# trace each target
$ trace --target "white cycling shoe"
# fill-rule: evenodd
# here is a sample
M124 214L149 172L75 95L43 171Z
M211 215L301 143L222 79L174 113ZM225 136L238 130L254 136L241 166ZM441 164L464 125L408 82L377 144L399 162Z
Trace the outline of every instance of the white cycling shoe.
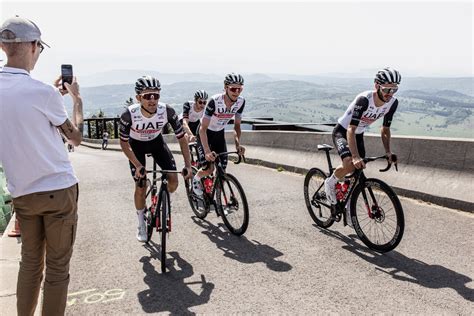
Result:
M147 235L145 223L142 225L139 224L139 225L137 229L137 233L136 237L139 242L146 242L147 240Z
M192 184L193 192L198 196L202 196L203 194L203 186L201 181L195 178L193 178Z

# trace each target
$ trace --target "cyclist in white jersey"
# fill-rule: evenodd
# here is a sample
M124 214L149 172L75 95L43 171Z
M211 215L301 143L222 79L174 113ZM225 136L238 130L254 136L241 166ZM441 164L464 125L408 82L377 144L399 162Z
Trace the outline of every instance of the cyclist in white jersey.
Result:
M365 129L376 120L383 117L383 125L381 129L381 134L382 142L386 153L391 163L392 156L390 145L390 140L391 136L390 127L393 116L398 106L398 101L393 95L397 92L401 77L400 73L396 70L392 68L384 68L377 73L374 80L375 84L375 91L366 91L359 94L349 106L343 116L338 119L338 123L332 133L333 141L342 160L342 164L337 167L332 175L325 180L325 189L328 200L333 204L337 204L336 195L336 186L337 182L342 180L346 175L357 169L366 168L363 159L365 156L365 150L363 136Z
M176 170L176 165L173 156L165 142L162 136L162 132L167 123L170 123L179 142L187 171L186 178L190 178L192 174L191 172L190 155L187 141L182 126L174 109L168 105L159 102L161 87L158 80L150 76L145 76L138 79L135 86L136 98L139 103L130 105L122 114L120 120L120 145L122 150L129 160L130 167L132 176L136 183L135 188L134 199L139 223L137 233L137 239L141 242L145 242L147 238L144 219L146 186L142 187L138 187L138 179L146 177L144 171L146 164L146 154L150 153L162 170ZM171 193L177 189L178 183L178 178L177 174L168 174L168 191Z
M208 95L206 91L202 90L197 90L194 95L194 101L188 101L183 104L183 111L180 115L179 118L182 123L185 132L189 142L195 141L198 130L198 127L200 123L200 119L203 117L205 107L207 103Z
M237 152L242 155L245 153L245 148L240 145L241 129L241 119L245 104L245 99L239 95L243 91L244 78L239 74L232 73L225 76L224 84L224 93L218 94L211 97L206 107L205 113L201 120L199 131L197 138L198 144L198 157L200 165L203 166L198 172L193 179L193 191L198 195L203 195L203 188L201 178L212 174L215 165L208 163L215 160L217 154L222 153L227 151L224 132L226 126L230 120L234 119L234 140ZM227 164L227 155L220 157L223 168L225 169Z

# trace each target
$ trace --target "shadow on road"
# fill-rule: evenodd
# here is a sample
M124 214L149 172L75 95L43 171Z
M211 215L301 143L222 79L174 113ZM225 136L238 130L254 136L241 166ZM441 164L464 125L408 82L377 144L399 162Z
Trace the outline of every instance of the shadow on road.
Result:
M255 240L250 241L244 236L236 236L227 231L224 224L220 223L216 226L206 220L202 220L194 216L191 216L194 222L205 230L201 232L208 237L212 242L216 244L217 248L224 252L224 256L238 261L244 263L256 263L260 262L265 263L269 269L278 272L286 272L292 269L292 266L284 261L278 260L275 258L282 256L283 253L268 245L262 244Z
M434 289L445 288L452 288L467 301L474 302L474 290L465 285L473 280L469 277L439 265L433 264L431 265L416 259L407 257L397 251L393 251L383 254L373 251L359 244L357 235L354 234L346 236L336 231L323 229L315 225L313 225L326 235L336 238L346 243L342 248L350 251L370 263L376 265L378 270L383 272L391 276L397 280L409 282L425 287Z
M145 273L144 282L148 285L149 289L142 291L137 294L140 303L144 312L149 313L168 312L172 315L195 315L188 308L207 303L214 288L214 284L206 281L204 275L200 274L202 279L185 283L185 280L194 274L192 265L179 256L179 252L171 252L167 254L171 257L167 259L168 272L164 274L160 273L159 254L159 245L151 241L146 247L150 252L150 256L143 256L140 260L143 264L143 270Z

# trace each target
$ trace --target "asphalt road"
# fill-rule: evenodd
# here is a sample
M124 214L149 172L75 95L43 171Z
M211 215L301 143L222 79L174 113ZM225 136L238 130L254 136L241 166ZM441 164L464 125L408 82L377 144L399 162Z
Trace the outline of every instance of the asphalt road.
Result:
M236 165L230 164L228 170L240 180L246 193L250 210L250 224L246 234L240 238L229 234L214 212L204 221L195 218L187 201L182 179L176 193L172 194L173 230L169 236L167 263L170 271L163 275L160 271L158 235L154 235L150 247L135 240L137 222L133 202L133 183L125 156L119 152L97 150L80 147L70 156L80 181L79 224L72 262L67 315L172 313L226 314L235 313L260 314L308 314L321 313L364 314L369 313L472 314L474 305L474 268L473 215L407 199L400 198L405 211L406 225L404 238L396 250L384 255L370 251L360 242L352 229L337 223L327 231L314 226L303 201L303 176L246 164ZM175 154L179 167L183 161Z

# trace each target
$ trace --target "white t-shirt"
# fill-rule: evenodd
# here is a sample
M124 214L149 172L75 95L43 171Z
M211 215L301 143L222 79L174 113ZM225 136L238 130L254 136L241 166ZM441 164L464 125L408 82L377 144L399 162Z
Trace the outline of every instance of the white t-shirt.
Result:
M22 69L7 67L3 67L0 71L0 162L3 166L7 180L8 189L13 197L17 197L32 193L62 189L70 187L78 182L57 128L66 121L67 115L64 105L63 98L57 89L40 81L31 78L28 72Z

